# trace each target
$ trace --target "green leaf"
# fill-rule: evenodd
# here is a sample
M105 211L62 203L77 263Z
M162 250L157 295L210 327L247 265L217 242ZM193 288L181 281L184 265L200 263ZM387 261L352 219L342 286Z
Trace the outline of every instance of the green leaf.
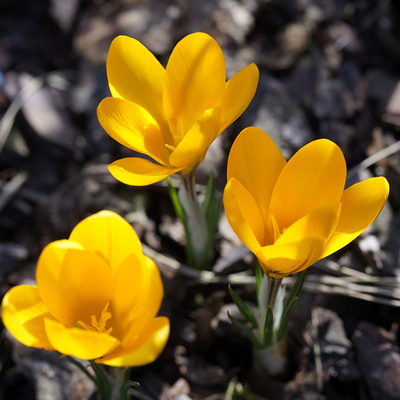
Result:
M186 216L182 206L179 200L179 197L177 192L173 186L169 177L168 176L167 181L170 196L173 207L177 216L181 221L185 230L186 240L185 250L186 254L186 258L189 265L194 265L194 256L193 249L191 243L191 237Z
M91 360L90 363L95 374L96 378L96 386L103 400L105 400L109 399L111 395L112 389L110 381L100 365L96 364L95 361Z
M278 339L281 339L286 331L290 318L294 311L296 307L298 301L298 297L301 291L302 287L304 283L307 272L307 269L299 273L295 283L291 290L287 299L285 302L284 308L282 314L281 321L279 325L278 332Z
M273 338L273 310L271 305L268 305L267 310L264 328L265 335L264 338L264 347L269 346L272 344Z
M121 399L124 400L129 400L130 398L129 393L129 389L131 388L135 388L139 386L140 386L140 384L139 382L127 380L128 381L125 381L121 388Z
M215 209L213 215L208 219L208 223L210 235L212 235L215 233L222 210L223 203L222 202L222 194L220 194L218 199L216 203Z
M264 273L257 258L255 260L255 268L256 284L256 288L257 298L258 298L261 285L263 279Z
M215 178L213 170L210 170L210 173L206 188L206 191L205 198L202 205L202 211L208 221L209 215L213 213L214 204L215 188Z
M230 315L229 311L228 310L227 314L233 325L242 330L246 335L249 339L252 347L255 350L260 348L260 345L251 329L246 326L246 325L239 321L237 319Z
M285 312L282 316L278 330L278 336L277 334L278 341L282 339L287 329L291 316L293 313L297 305L298 301L298 297L295 297L288 306L285 311Z
M169 177L168 176L167 181L169 192L170 197L173 205L173 207L177 216L182 222L186 231L187 225L187 221L186 216L182 207L180 203L179 198L177 192L173 186Z
M228 289L228 290L232 298L232 299L242 314L251 324L253 329L257 329L258 325L256 319L253 314L247 306L240 297L231 287L229 284Z

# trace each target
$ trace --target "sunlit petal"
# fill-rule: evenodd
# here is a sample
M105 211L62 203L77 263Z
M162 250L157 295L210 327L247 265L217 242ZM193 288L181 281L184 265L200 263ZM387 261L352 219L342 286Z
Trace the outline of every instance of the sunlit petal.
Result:
M281 245L277 244L261 248L256 254L262 268L267 275L278 278L288 275L292 273L299 272L309 267L320 258L324 248L325 238L317 236L311 236L292 243L286 243Z
M112 306L113 328L113 335L119 337L124 334L124 331L131 321L132 317L130 315L134 313L140 300L138 297L142 289L142 268L143 260L138 258L135 254L129 254L121 263L116 271L115 280L115 289L113 297L111 301ZM152 314L150 318L155 317Z
M154 318L160 308L164 292L161 276L157 265L148 257L144 256L142 259L142 277L140 289L137 298L137 300L129 315L130 320L136 319L136 328L138 328L140 323L138 320L144 318Z
M138 366L147 364L153 362L160 354L166 345L169 335L170 327L169 320L164 317L159 317L154 319L144 331L140 335L136 335L132 337L128 335L122 346L112 353L96 362L118 367L129 366Z
M221 113L222 117L220 131L221 132L235 121L243 113L250 103L253 98L257 88L259 76L258 67L254 64L250 64L234 75L226 84L226 88L225 93L221 107Z
M346 163L342 152L338 146L329 140L321 139L312 142L301 148L288 162L279 177L277 181L272 195L269 214L273 215L281 229L286 228L299 219L310 213L316 207L321 204L328 203L339 203L344 187L346 176Z
M267 219L270 200L276 182L286 162L281 152L269 136L259 128L254 127L250 127L245 129L240 133L231 147L227 168L227 179L234 177L247 189L258 205L264 222L267 226L268 219Z
M125 99L108 97L103 100L99 105L97 109L98 120L106 132L115 140L121 144L131 149L147 155L151 157L161 164L165 164L169 156L170 152L165 145L165 140L158 124L151 114L142 107Z
M256 252L261 246L266 244L264 227L261 214L257 203L244 186L235 178L231 178L225 187L223 198L227 218L232 228L236 234L251 251ZM268 238L266 243L269 243Z
M162 94L165 70L153 54L137 40L126 36L118 36L111 44L107 58L107 75L110 88L113 97L120 97L130 101L139 105L145 109L156 119L160 126L166 123L163 115L162 106Z
M39 289L40 297L52 315L66 326L73 326L80 320L90 324L90 315L99 315L106 304L110 301L114 291L114 278L111 269L101 256L82 249L68 248L64 247L65 240L49 244L43 251L38 262L36 277ZM61 267L54 264L53 260L61 255L63 259Z
M43 348L50 350L54 350L53 346L49 342L44 329L44 318L51 318L51 315L39 296L38 288L35 286L21 285L12 288L7 292L2 301L1 308L1 315L4 325L17 340L27 346Z
M171 129L176 130L175 134L183 135L206 110L218 107L221 105L225 90L226 75L224 57L221 49L214 39L204 33L194 33L182 39L176 46L171 55L166 68L163 104L166 117L170 122Z
M139 186L143 186L158 182L179 171L183 168L168 168L154 163L145 159L133 157L131 158L125 158L117 160L108 166L109 171L116 179L125 184Z
M99 254L108 264L114 273L124 259L132 254L141 254L142 250L140 240L130 224L120 216L114 212L104 210L89 217L80 222L73 230L70 236L71 241L79 243L87 250Z
M309 214L297 221L286 229L281 235L281 236L274 241L276 245L291 243L298 241L309 236L315 235L324 238L326 242L335 230L339 219L341 207L341 203L326 203L317 207Z
M56 321L45 319L45 330L50 342L55 349L61 353L67 355L71 355L82 359L91 360L101 357L115 349L120 343L116 338L105 333L101 333L72 327L73 328L68 328Z
M341 200L342 204L342 208L338 224L334 233L327 244L323 256L325 257L345 246L357 237L374 221L381 211L389 195L389 185L387 181L384 177L379 177L375 178L371 178L356 184L345 190Z
M220 124L220 108L208 110L200 117L186 134L171 155L169 159L170 164L178 168L184 168L190 166L194 167L202 162L205 153L211 144L216 138Z

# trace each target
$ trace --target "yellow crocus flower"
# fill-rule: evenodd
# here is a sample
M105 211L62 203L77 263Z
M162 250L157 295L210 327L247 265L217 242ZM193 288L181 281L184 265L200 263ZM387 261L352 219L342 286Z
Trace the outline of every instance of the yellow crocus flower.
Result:
M223 53L216 41L207 34L198 32L188 35L177 44L172 53L165 69L148 49L135 39L124 36L116 37L111 44L107 59L107 75L112 97L105 98L98 107L97 113L100 124L111 137L123 145L151 158L151 160L135 157L123 158L112 163L109 167L110 172L117 180L130 185L148 185L161 180L177 172L186 175L193 171L202 161L209 147L221 132L236 120L246 109L253 97L258 83L258 69L254 64L250 64L227 81Z
M278 148L269 136L259 128L250 127L243 130L236 139L229 154L227 173L228 182L224 191L224 204L227 217L234 231L243 242L256 256L266 274L271 277L278 278L304 270L318 260L327 256L342 248L362 233L377 218L385 203L389 193L389 184L384 177L371 178L355 184L344 191L346 176L346 163L342 152L337 145L326 139L316 140L304 146L287 162Z
M39 258L36 274L37 286L22 285L14 287L7 292L2 302L2 318L5 326L20 342L28 346L47 349L112 366L136 366L146 364L155 360L163 349L169 336L169 320L165 317L156 317L163 297L163 286L158 269L154 262L143 254L140 242L132 227L121 217L110 211L102 211L81 221L73 230L68 240L55 241L45 247Z

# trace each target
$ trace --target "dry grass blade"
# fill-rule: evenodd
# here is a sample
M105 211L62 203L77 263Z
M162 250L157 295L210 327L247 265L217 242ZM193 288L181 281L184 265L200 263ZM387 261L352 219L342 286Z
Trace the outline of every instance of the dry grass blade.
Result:
M346 296L395 307L400 307L400 280L395 277L382 277L372 276L365 273L341 266L337 263L331 260L321 260L314 265L330 274L317 274L309 273L303 286L303 290L314 293L320 293ZM201 271L187 266L172 258L159 253L144 244L143 247L144 253L150 257L157 263L161 264L169 270L187 277L187 278L196 280L200 283L210 284L214 283L223 284L237 284L246 285L251 284L255 285L255 277L246 272L240 273L236 273L225 276L219 275L211 271ZM289 286L295 282L295 277L288 276L287 281Z

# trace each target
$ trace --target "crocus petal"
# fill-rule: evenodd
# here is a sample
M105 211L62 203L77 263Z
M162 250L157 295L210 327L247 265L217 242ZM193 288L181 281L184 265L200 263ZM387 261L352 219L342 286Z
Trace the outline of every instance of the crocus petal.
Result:
M80 320L90 325L90 316L94 315L98 318L106 304L111 300L114 290L114 278L111 269L101 256L85 250L65 247L71 241L58 241L51 243L43 250L39 259L36 274L36 278L41 299L55 318L67 326L73 326ZM61 265L58 264L58 259L62 259Z
M116 338L105 333L101 333L73 327L72 328L68 328L56 321L48 319L45 319L45 330L51 344L56 350L65 355L71 355L82 359L91 360L101 357L115 349L120 343Z
M148 257L144 256L142 260L142 276L140 289L134 306L130 312L129 317L130 321L135 321L135 329L140 330L142 325L148 324L144 322L146 318L151 319L155 317L161 305L164 292L161 276L157 265Z
M133 313L137 306L138 296L141 290L142 282L142 264L146 261L139 259L135 254L131 254L123 260L119 266L115 275L115 289L113 297L111 301L112 306L113 330L112 334L118 338L122 337L126 328L131 321L130 313ZM150 316L153 318L154 314Z
M243 185L236 178L231 178L225 187L223 196L224 206L227 218L232 228L236 234L249 249L255 253L261 246L266 244L264 238L264 226L259 208L255 200Z
M221 121L220 132L221 132L234 122L243 113L250 103L254 96L258 84L259 76L259 72L257 66L254 64L250 64L234 75L226 84L226 88L224 98L221 107Z
M107 97L99 105L97 109L98 120L106 132L115 140L121 144L131 149L147 155L151 157L161 164L165 164L167 162L170 152L165 145L165 140L157 122L148 111L139 105L120 98L115 98Z
M278 148L270 137L260 129L255 127L250 127L243 130L234 141L230 151L227 168L227 177L228 181L233 177L237 179L249 192L259 206L266 227L268 221L267 217L270 200L275 184L282 170L286 164L286 161Z
M107 58L107 75L110 88L113 97L120 97L130 101L139 105L148 111L157 121L161 127L164 123L166 128L167 126L163 115L162 104L162 94L165 70L153 54L144 46L138 41L132 38L124 36L118 36L111 44Z
M109 171L116 179L125 184L139 186L143 186L158 182L168 177L181 170L183 168L169 168L156 164L144 159L134 157L130 158L125 158L117 160L108 166Z
M338 203L342 195L346 177L346 163L342 152L338 146L329 140L321 139L312 142L303 147L291 158L282 171L275 185L271 200L269 214L274 216L281 230L286 228L309 213L320 204L329 203Z
M326 245L325 250L322 257L326 257L348 244L357 237L374 221L381 211L389 195L389 185L387 181L384 177L378 177L376 178L371 178L356 184L345 190L341 200L342 204L342 208L338 224L336 230Z
M51 314L40 298L37 286L20 285L12 288L7 292L2 301L1 311L1 315L4 325L17 340L27 346L54 350L53 346L49 342L44 329L44 318L51 318Z
M275 244L280 245L288 243L292 243L306 237L314 235L325 238L325 242L330 238L338 223L341 207L341 203L327 203L319 206L306 216L297 221L286 229L276 241Z
M174 151L172 153L169 159L170 164L178 168L193 168L200 163L204 157L205 153L218 134L218 130L220 125L220 108L208 110L202 115L185 135Z
M256 254L261 266L266 274L272 277L279 278L294 273L299 272L309 267L320 258L324 248L325 238L317 236L311 236L295 242L282 244L283 245L275 244L270 246L262 247Z
M129 340L124 341L123 345L118 348L112 353L96 362L112 366L119 367L138 366L147 364L153 362L160 354L166 345L169 335L170 327L169 320L164 317L159 317L154 319L142 333Z
M215 108L221 105L225 89L226 77L224 57L221 49L214 39L204 33L194 33L183 38L176 46L171 55L166 68L163 104L166 115L173 133L182 137L198 118L203 114L205 110Z
M110 267L114 273L124 259L132 254L142 254L141 242L131 225L123 218L114 212L103 210L81 221L73 230L70 236L70 240L81 244L83 248L94 253L100 254Z

